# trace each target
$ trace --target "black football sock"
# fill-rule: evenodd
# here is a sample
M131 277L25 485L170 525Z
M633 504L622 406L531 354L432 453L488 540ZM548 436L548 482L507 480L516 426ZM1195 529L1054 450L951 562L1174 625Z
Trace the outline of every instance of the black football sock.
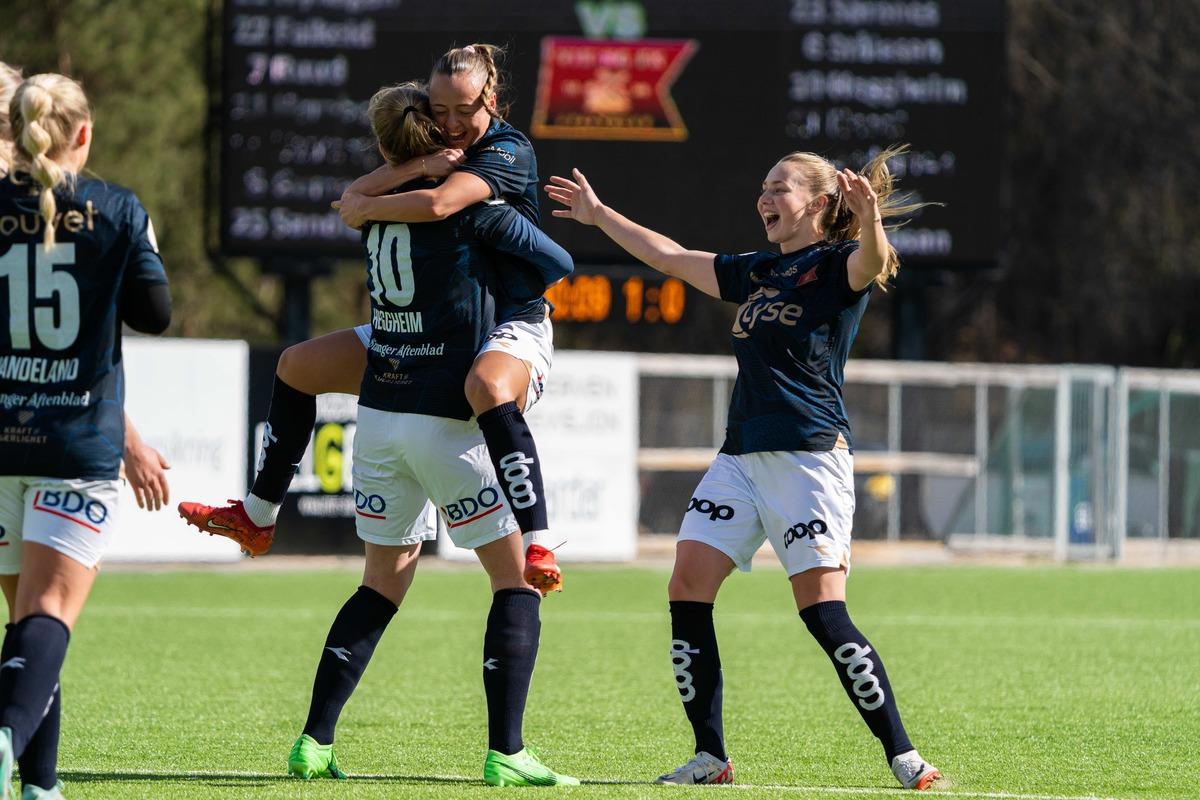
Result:
M49 706L39 726L18 760L22 784L26 786L35 786L47 790L53 789L57 782L57 760L61 718L61 688L56 686Z
M809 631L825 651L833 663L844 689L874 736L880 740L889 763L897 755L913 749L901 720L893 692L881 659L850 618L844 601L825 601L805 608L799 612Z
M282 503L310 440L316 417L316 396L295 390L276 375L267 421L263 435L263 446L259 469L250 493L271 503Z
M704 751L722 760L727 759L723 732L722 699L723 678L713 619L713 604L693 601L670 601L672 637L670 656L677 687L684 705L684 710L694 730L697 753Z
M360 586L356 593L344 604L331 626L317 669L309 712L303 731L320 744L331 744L334 739L334 730L343 707L355 689L385 629L397 611L397 606L381 594L365 586Z
M61 620L47 615L35 614L24 618L13 627L6 638L6 657L0 665L0 727L11 728L13 753L19 758L42 722L58 683L69 640L69 630Z
M522 533L527 534L542 533L549 530L541 466L533 436L521 412L515 402L508 402L480 414L476 420L486 442L499 484L507 499Z
M509 756L524 748L522 736L523 715L538 651L540 632L540 593L530 589L501 589L494 594L484 638L483 681L487 700L489 749Z

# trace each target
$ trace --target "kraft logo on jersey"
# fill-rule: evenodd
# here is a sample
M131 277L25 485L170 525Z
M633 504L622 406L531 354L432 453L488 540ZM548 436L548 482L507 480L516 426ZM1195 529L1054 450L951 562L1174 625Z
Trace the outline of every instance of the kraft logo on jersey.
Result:
M105 504L74 490L43 490L36 493L33 506L34 510L40 511L56 515L99 533L99 526L107 520L110 512Z
M747 338L758 323L775 323L794 328L804 312L801 305L774 300L780 293L779 289L763 286L750 295L739 308L731 331L734 338Z
M692 497L687 507L687 512L696 511L709 517L712 521L733 519L735 513L732 506L717 504L710 500L701 498Z
M443 507L442 510L449 521L449 527L454 528L474 521L503 508L501 501L501 494L497 488L490 486L483 488L478 494L473 497L462 498Z

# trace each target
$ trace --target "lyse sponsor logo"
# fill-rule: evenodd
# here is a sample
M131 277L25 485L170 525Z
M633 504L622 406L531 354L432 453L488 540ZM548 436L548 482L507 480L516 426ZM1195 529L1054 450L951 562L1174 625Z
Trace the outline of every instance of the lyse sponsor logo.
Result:
M886 699L878 678L873 674L874 662L866 657L872 653L871 646L862 646L852 642L847 642L834 651L834 659L846 666L845 673L852 682L852 691L858 698L858 704L865 710L872 711L883 705Z
M815 519L807 523L799 523L793 526L786 531L783 539L785 548L790 547L790 544L802 539L807 539L814 542L816 536L828 536L828 526L822 519Z
M105 504L97 500L91 499L77 491L45 490L36 493L33 506L35 510L55 515L61 517L98 533L101 531L97 526L103 524L109 516L109 512Z
M513 507L519 509L529 508L537 502L538 498L529 479L531 473L529 467L535 463L533 459L528 457L520 450L506 455L500 459L499 464L503 470L502 475L508 487L508 496Z
M387 519L383 513L386 509L386 501L382 496L375 494L368 495L356 489L355 488L354 493L356 512L358 515L375 519Z
M750 332L759 322L768 323L774 322L794 328L804 312L801 305L772 300L780 294L780 290L768 287L761 287L749 296L746 301L738 310L732 330L732 335L736 338L749 338Z
M462 498L445 506L442 510L449 521L449 527L454 528L477 520L503 508L500 499L500 492L494 487L485 487L474 497Z
M692 648L689 642L676 639L671 642L670 656L678 690L684 703L690 702L696 695L696 690L693 684L694 679L689 669L692 663L692 655L700 654L699 648Z
M733 507L726 505L719 505L710 500L693 497L688 504L687 511L696 511L702 514L708 515L712 521L721 520L728 520L733 518L735 513Z

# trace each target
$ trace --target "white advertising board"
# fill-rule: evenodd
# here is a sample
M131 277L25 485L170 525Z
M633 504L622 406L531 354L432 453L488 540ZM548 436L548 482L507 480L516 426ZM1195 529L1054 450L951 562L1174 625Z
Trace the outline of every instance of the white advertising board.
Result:
M622 561L636 558L639 492L637 482L638 412L638 378L636 357L630 354L575 351L558 351L543 398L527 415L542 463L552 538L566 541L556 552L561 561ZM450 559L474 559L473 553L455 548L443 531L438 553Z
M167 474L170 487L170 506L154 513L139 508L128 485L122 487L118 531L105 561L227 561L241 558L237 544L220 536L206 536L185 524L174 508L181 499L222 505L227 498L241 498L246 489L247 390L249 349L244 341L156 339L127 336L123 341L126 388L125 410L145 441L164 455L171 467Z

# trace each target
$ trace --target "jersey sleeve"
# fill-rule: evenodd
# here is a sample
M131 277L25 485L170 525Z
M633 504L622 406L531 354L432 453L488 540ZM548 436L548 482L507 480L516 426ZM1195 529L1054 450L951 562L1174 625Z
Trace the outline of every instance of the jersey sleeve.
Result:
M858 241L844 243L836 248L828 257L834 272L840 301L847 307L858 302L864 295L869 293L875 284L871 282L861 290L855 291L849 286L848 261L849 256L858 249Z
M525 191L533 156L532 147L518 135L508 136L500 135L493 138L473 151L465 162L458 170L475 175L483 180L491 190L493 199L520 195Z
M747 299L751 291L751 283L750 276L753 268L758 259L758 253L746 253L735 255L719 254L714 257L714 266L721 299L731 302L742 303Z
M546 286L553 284L573 271L574 265L571 256L539 228L533 224L508 204L486 204L477 211L475 219L476 234L484 244L528 263L535 268Z
M123 285L128 286L131 282L149 285L167 283L167 276L160 256L153 225L147 212L136 196L129 199L129 215L127 220L129 240L129 245L124 272Z

